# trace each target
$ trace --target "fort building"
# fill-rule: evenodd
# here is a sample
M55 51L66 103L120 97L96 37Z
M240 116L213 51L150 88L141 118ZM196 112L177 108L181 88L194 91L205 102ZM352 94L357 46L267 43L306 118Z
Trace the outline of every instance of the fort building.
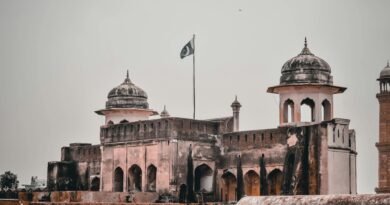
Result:
M105 108L95 112L105 117L105 124L100 126L100 144L96 145L77 143L61 148L61 161L48 163L48 190L85 190L111 192L127 192L131 194L143 192L158 195L168 194L183 202L191 189L205 201L236 201L241 176L244 195L260 195L264 189L269 195L356 194L356 158L355 131L349 128L349 119L334 118L333 107L333 95L343 93L347 88L334 85L329 63L311 53L306 42L302 51L283 65L279 84L268 88L267 92L279 95L279 126L275 128L254 130L239 130L241 104L236 97L231 105L232 116L201 120L170 116L165 107L159 118L151 120L150 116L157 116L157 112L149 108L147 93L132 82L128 73L123 83L109 91ZM304 120L302 111L304 107L310 110L308 120ZM266 173L260 172L263 167ZM189 178L194 180L189 184ZM193 168L189 164L190 158Z

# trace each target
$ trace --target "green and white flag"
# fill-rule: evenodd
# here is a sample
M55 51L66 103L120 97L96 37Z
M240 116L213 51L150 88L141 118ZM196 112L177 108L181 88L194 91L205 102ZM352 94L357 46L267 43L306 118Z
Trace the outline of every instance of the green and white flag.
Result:
M187 56L192 55L194 52L194 38L192 38L183 48L181 51L180 55L181 59L182 59Z

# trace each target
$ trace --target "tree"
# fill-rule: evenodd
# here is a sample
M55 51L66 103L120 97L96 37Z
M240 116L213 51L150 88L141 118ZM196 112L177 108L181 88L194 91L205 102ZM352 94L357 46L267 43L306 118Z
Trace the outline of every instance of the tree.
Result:
M193 174L194 172L193 164L192 153L192 147L190 144L189 151L189 152L187 160L187 202L195 202L195 196L193 184L194 178Z
M268 186L267 177L267 173L265 165L264 155L263 153L259 161L260 167L260 195L268 195Z
M243 172L241 163L241 159L240 155L238 155L237 168L237 201L239 201L245 194L243 178Z
M8 190L9 189L17 189L19 181L17 179L17 175L16 175L9 171L6 171L4 174L0 175L0 189L4 189Z

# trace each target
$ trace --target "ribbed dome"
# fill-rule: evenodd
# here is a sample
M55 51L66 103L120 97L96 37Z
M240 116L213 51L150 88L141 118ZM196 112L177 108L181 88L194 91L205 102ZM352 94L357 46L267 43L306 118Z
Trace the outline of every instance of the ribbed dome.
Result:
M132 83L129 77L129 74L127 70L127 75L124 82L110 91L108 95L108 100L106 103L106 108L135 108L148 109L149 106L147 100L148 97L145 91L140 88Z
M293 84L308 84L306 83L315 84L326 84L333 85L333 78L331 75L331 68L327 62L311 53L311 52L307 46L307 42L305 37L305 42L304 47L301 53L286 62L283 66L281 71L282 75L280 79L280 85Z
M390 78L390 67L389 62L388 60L386 67L384 67L380 73L380 78Z

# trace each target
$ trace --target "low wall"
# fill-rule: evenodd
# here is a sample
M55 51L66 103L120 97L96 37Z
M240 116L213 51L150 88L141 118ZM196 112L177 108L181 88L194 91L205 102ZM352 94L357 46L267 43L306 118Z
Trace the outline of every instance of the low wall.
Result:
M299 196L271 196L245 197L240 200L237 205L290 205L343 205L389 205L390 203L390 194L368 194L366 195L321 195Z
M107 203L125 203L130 194L125 192L102 192L80 191L58 191L56 192L35 192L31 193L23 192L19 193L19 199L24 201L39 202L53 202L58 203L81 202L90 203L94 202ZM133 194L129 199L137 203L151 203L155 202L158 198L158 194L153 192L139 192Z
M15 199L0 199L0 205L29 205L29 202L19 201L21 200Z

